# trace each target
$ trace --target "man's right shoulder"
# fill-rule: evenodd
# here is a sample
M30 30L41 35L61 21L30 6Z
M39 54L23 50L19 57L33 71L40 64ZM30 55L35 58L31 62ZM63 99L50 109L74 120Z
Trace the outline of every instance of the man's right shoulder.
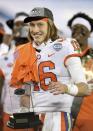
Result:
M28 43L20 45L17 47L16 46L16 50L19 50L23 48L27 47L32 44L29 42Z

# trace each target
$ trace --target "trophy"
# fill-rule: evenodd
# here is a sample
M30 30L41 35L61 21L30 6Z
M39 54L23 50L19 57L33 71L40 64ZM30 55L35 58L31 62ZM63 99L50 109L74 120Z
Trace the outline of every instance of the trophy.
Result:
M42 126L42 123L40 119L39 121L39 115L35 114L34 109L34 107L31 108L33 108L33 112L30 112L30 108L29 110L25 110L25 108L22 108L19 114L19 112L17 113L13 113L13 115L11 115L8 122L7 121L7 126L11 128L17 129L21 129L32 128L36 129L41 126ZM19 88L17 89L16 89L14 93L15 95L19 95L20 96L25 94L27 88L25 89ZM32 98L31 95L30 93L30 98ZM32 105L33 107L33 102Z

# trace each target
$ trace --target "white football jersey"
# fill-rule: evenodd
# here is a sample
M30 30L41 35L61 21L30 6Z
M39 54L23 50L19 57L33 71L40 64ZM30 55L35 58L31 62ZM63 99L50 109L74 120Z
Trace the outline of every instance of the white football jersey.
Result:
M10 52L1 56L0 57L0 68L3 72L5 76L5 80L3 88L2 95L3 108L4 112L11 114L18 111L19 109L19 103L20 105L19 97L16 95L14 95L14 90L16 89L9 86L11 77L11 74L13 66L14 59L13 55L14 49L12 51L12 49L9 51Z
M7 53L9 49L8 45L7 45L3 43L0 45L0 56L1 56L6 53Z
M40 82L38 86L38 91L36 91L34 90L36 86L34 86L34 88L32 92L32 99L34 111L39 112L58 111L70 112L70 108L71 108L74 97L70 95L66 94L54 95L48 91L48 86L50 81L54 81L54 82L58 81L62 83L67 84L81 82L81 81L84 82L86 81L82 69L80 58L76 57L72 57L66 60L66 66L64 65L64 61L67 56L75 53L74 49L70 41L71 41L71 39L67 39L62 42L56 42L58 41L52 42L49 41L46 45L43 44L39 46L40 52L37 52L37 57L39 76ZM72 70L71 67L73 68ZM71 70L70 72L70 68ZM80 75L81 73L81 77ZM78 68L79 67L81 68ZM75 74L76 73L78 74Z

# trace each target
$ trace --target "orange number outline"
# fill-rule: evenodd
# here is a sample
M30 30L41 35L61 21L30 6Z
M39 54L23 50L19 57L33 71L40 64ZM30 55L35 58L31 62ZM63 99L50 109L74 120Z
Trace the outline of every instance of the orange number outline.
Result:
M55 74L51 72L44 72L44 68L47 67L49 67L50 70L55 69L55 64L51 61L43 61L45 62L41 62L38 67L39 75L40 83L40 87L44 90L46 91L48 89L48 85L45 84L45 80L46 78L50 78L52 82L53 81L56 82L57 80L56 74Z

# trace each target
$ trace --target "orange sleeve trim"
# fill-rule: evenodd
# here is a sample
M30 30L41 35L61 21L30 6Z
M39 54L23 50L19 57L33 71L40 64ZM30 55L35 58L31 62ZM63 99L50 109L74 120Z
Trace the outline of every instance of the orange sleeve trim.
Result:
M81 57L85 55L88 51L90 48L91 47L87 47L82 53L79 53L71 54L65 57L64 62L65 67L66 66L66 62L69 58L74 57Z

